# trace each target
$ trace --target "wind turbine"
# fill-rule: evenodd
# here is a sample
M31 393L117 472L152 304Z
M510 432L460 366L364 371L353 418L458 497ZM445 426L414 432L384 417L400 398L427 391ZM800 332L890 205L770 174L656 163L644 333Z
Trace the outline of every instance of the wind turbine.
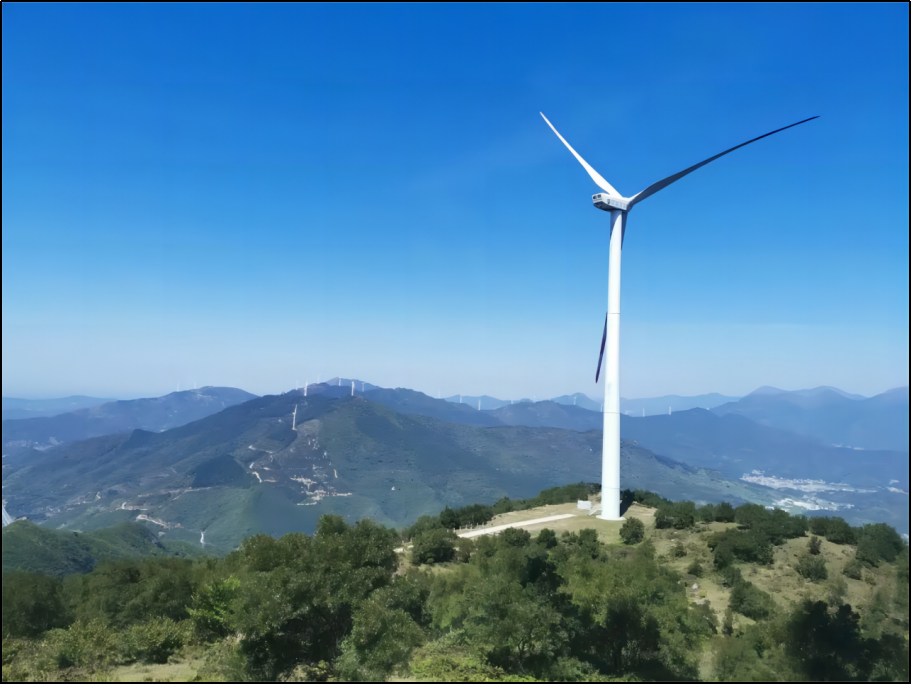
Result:
M635 205L703 166L739 148L779 132L817 118L815 116L770 132L729 149L655 183L631 197L624 197L576 152L541 112L542 118L585 169L591 178L604 192L591 196L595 207L610 213L609 273L608 278L608 306L596 375L598 381L605 348L607 346L603 442L602 465L602 511L598 518L609 520L620 520L620 413L619 366L620 275L621 255L627 215Z

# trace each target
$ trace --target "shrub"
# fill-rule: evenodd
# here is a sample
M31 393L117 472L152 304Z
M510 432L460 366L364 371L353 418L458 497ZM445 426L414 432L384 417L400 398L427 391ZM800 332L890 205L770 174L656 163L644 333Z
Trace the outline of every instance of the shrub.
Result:
M698 578L702 577L704 573L704 569L702 565L697 560L693 560L688 566L686 570L687 573L694 576Z
M518 528L508 528L499 533L499 540L504 544L512 547L521 548L529 545L532 537L528 531Z
M625 521L620 530L620 536L624 543L628 545L633 545L639 543L644 539L645 531L645 527L641 520L634 518L630 518Z
M735 521L735 510L731 504L727 502L722 502L715 507L715 520L719 522L725 522L729 523Z
M120 638L120 647L122 656L128 661L139 661L147 663L166 663L170 657L190 641L191 624L187 622L178 623L166 618L154 618L148 622L131 626Z
M773 600L769 594L747 581L739 581L732 589L730 600L730 605L732 609L754 620L759 620L768 617L775 609Z
M22 572L4 573L2 579L2 635L4 639L36 637L50 629L66 627L68 621L61 594L61 581L55 578Z
M810 555L819 555L821 550L821 540L815 536L811 536L808 541L807 550Z
M384 681L397 668L407 663L412 650L423 642L422 632L407 613L401 610L391 609L375 597L364 602L354 615L352 629L342 645L340 657L337 662L337 668L343 680L352 681Z
M419 534L414 538L412 554L413 562L418 565L452 561L455 554L455 543L457 538L454 533L446 529L438 528Z
M858 541L854 530L842 517L833 517L826 520L826 539L831 542L838 544L854 544Z
M236 577L232 576L227 579L213 582L205 586L194 594L191 607L187 609L192 622L198 636L204 640L212 640L225 637L229 632L229 620L231 613L231 604L240 586L240 582Z
M674 545L671 550L672 556L676 558L684 557L688 554L686 548L681 542L677 541Z
M552 530L545 528L540 531L536 539L537 543L548 549L554 548L558 544L556 533Z
M461 563L468 563L476 548L475 542L469 538L460 538L458 541L458 548L456 552L456 560Z
M697 516L700 522L705 523L709 523L715 521L715 508L713 504L708 504L699 508L697 512Z
M860 538L857 548L856 557L860 560L874 566L878 566L881 562L893 562L900 553L904 547L903 541L895 529L884 523L867 524L860 530Z
M797 572L806 579L813 582L819 582L827 579L828 575L826 564L823 558L808 554L800 555L796 568Z
M856 559L849 560L845 565L842 572L849 578L857 580L861 580L863 575L863 564L855 558Z
M733 612L730 606L725 611L724 619L722 625L722 633L727 636L733 635Z

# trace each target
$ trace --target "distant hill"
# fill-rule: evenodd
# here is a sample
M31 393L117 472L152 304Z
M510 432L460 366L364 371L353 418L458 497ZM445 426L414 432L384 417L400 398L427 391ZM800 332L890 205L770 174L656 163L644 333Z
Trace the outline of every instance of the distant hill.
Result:
M490 411L476 409L476 404L457 404L444 399L435 399L423 393L408 389L399 388L397 389L378 389L366 392L363 396L369 400L383 405L399 413L421 415L441 420L468 425L488 427L503 425Z
M762 425L783 429L830 444L872 450L888 450L909 451L909 392L907 387L895 389L870 398L856 398L833 388L820 388L791 392L764 387L737 401L724 404L713 409L717 415L735 414L749 418Z
M694 408L710 409L732 401L737 401L737 397L731 397L715 393L691 396L668 395L654 398L632 399L621 398L620 403L621 412L633 416L643 416L643 410L645 416L658 415L666 415L670 412L688 410Z
M520 401L530 401L526 399L518 400L504 400L486 395L477 396L465 395L455 395L442 399L446 402L465 405L476 410L491 410Z
M603 429L603 417L601 413L592 411L579 406L559 404L553 401L545 401L534 403L523 403L505 406L488 413L502 424L516 426L520 425L532 427L548 427L575 430L580 431L599 430Z
M19 447L46 448L57 444L138 429L156 432L186 424L256 397L240 389L215 387L204 388L171 393L162 397L124 401L115 401L54 416L2 421L2 441L4 448Z
M576 406L600 413L602 405L601 400L594 400L582 393L575 393L575 394L559 396L552 399L549 401L559 404Z
M311 532L320 514L338 513L353 521L365 517L396 526L409 524L422 514L436 513L443 507L529 496L558 483L600 479L601 433L509 426L486 428L450 423L419 415L404 415L360 396L337 398L291 392L251 400L189 424L157 434L141 430L61 445L44 451L9 455L4 462L4 494L9 512L54 526L94 529L125 520L143 520L165 534L162 538L198 542L203 532L210 549L229 551L245 536L261 531L276 535L295 530ZM623 444L624 486L646 487L670 497L712 501L725 500L773 503L776 492L660 457L637 445Z
M47 417L91 407L110 402L115 400L76 395L72 396L54 399L32 400L7 397L2 397L2 420L19 419L35 417Z
M160 556L195 557L204 554L200 547L183 542L159 541L155 534L139 523L122 522L112 527L86 533L50 529L21 519L2 529L2 569L3 573L19 570L57 576L90 572L99 560L132 557Z
M695 466L713 468L731 477L739 477L755 469L780 478L820 479L832 483L844 482L860 487L886 487L892 485L908 491L908 453L893 451L862 451L831 446L791 432L765 426L737 414L717 415L709 411L693 409L667 415L642 418L621 417L621 434L659 453Z

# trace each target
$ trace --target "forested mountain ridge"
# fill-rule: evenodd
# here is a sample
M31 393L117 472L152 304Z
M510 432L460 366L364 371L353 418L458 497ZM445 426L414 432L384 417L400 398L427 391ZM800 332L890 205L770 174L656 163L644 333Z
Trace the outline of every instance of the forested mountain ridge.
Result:
M328 392L304 397L300 391L250 400L190 424L159 433L140 431L65 444L44 451L13 454L4 459L4 495L13 514L67 529L89 530L142 516L167 538L199 543L202 536L215 549L230 550L246 536L262 531L278 535L293 531L312 531L322 513L337 513L352 521L368 516L384 524L403 525L447 505L456 506L472 501L527 496L557 481L599 479L601 433L515 426L485 428L460 425L417 415L402 415L360 396L335 398ZM709 501L753 501L771 504L776 499L773 490L727 479L714 472L677 463L627 441L621 450L625 484L653 488L668 496Z

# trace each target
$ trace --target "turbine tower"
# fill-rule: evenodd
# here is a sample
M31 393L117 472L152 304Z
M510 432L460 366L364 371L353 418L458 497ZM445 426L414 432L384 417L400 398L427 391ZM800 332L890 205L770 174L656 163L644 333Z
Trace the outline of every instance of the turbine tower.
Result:
M613 187L570 146L545 116L541 113L546 123L584 168L595 183L603 192L592 196L594 207L610 213L610 235L608 265L608 305L596 376L597 384L606 345L607 349L604 413L602 468L602 510L599 518L609 520L620 520L620 420L619 353L620 288L621 254L627 215L635 205L703 166L739 148L779 132L817 118L815 116L770 132L731 148L673 175L654 183L632 197L624 197Z
M2 526L5 527L9 525L14 521L7 511L4 504L2 510Z

